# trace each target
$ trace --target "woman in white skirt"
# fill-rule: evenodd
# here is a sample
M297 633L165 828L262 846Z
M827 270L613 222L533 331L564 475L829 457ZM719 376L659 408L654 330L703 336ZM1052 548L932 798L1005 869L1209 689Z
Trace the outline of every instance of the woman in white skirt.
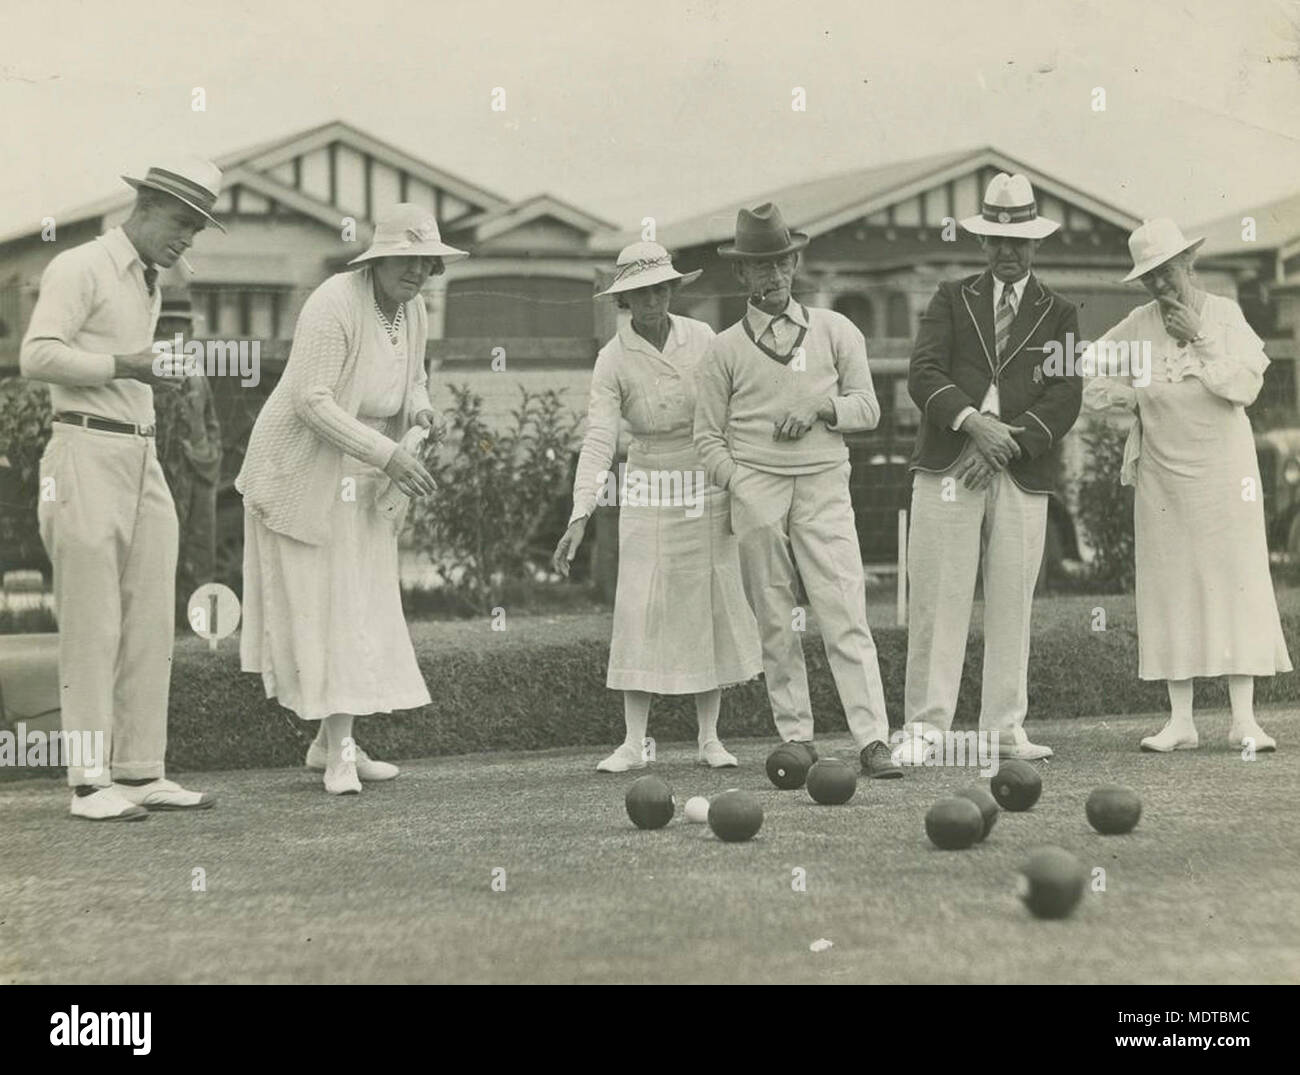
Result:
M420 291L431 273L442 273L444 262L468 255L441 242L434 216L420 206L399 203L378 219L371 247L351 263L359 268L331 277L311 294L301 311L285 373L258 416L237 483L246 508L241 666L262 675L266 693L306 720L321 722L305 764L324 773L324 787L333 794L361 792L361 781L396 777L397 766L371 759L351 738L354 716L420 707L431 700L418 666L400 602L398 536L408 498L432 493L434 481L410 449L433 420L424 365L428 318Z
M1187 240L1171 219L1146 222L1129 239L1134 268L1125 281L1140 280L1154 301L1136 308L1101 339L1129 344L1128 369L1106 369L1108 348L1097 348L1098 375L1084 386L1084 405L1097 410L1120 408L1138 412L1125 449L1122 484L1136 484L1135 515L1136 602L1139 638L1139 677L1167 682L1172 717L1160 733L1141 739L1142 750L1161 752L1196 748L1200 742L1193 720L1193 677L1226 676L1231 709L1230 744L1274 751L1276 743L1257 723L1253 707L1254 678L1292 670L1271 583L1260 479L1251 426L1244 409L1258 396L1268 361L1261 343L1234 301L1202 291L1193 270L1194 252L1203 240ZM1132 363L1131 352L1149 342L1152 360L1148 378Z
M760 641L755 620L743 593L736 540L730 531L727 492L708 483L693 444L694 376L714 334L708 324L667 313L675 289L701 275L677 273L666 250L657 243L639 242L620 252L614 282L600 294L616 296L620 309L617 333L598 354L592 377L587 429L575 478L571 523L556 547L553 565L565 576L584 537L588 519L598 503L620 503L619 565L607 686L624 692L625 742L596 767L603 772L620 772L645 767L643 745L652 694L693 694L698 718L698 762L717 768L738 764L719 740L717 728L722 687L752 679L761 671ZM611 473L623 419L634 436L624 474Z

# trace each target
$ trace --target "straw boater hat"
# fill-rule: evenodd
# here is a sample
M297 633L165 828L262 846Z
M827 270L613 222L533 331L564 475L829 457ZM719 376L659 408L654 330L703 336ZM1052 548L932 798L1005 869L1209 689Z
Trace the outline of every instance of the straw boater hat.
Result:
M738 211L734 241L717 247L718 254L725 258L774 258L800 250L808 244L809 238L806 234L792 231L786 226L778 207L769 202L758 206L751 211L743 208Z
M376 220L374 232L369 249L347 263L354 265L378 258L397 256L428 256L441 258L446 263L470 256L467 252L442 243L436 218L427 208L409 203L398 203L387 210Z
M1174 221L1168 218L1159 218L1146 221L1129 236L1128 245L1135 267L1121 282L1131 282L1183 252L1196 249L1205 241L1204 237L1188 240Z
M669 252L658 243L645 241L628 245L618 255L615 278L608 288L596 294L602 296L626 292L668 281L680 280L684 286L695 280L702 274L702 269L683 274L673 268Z
M123 180L134 189L148 188L168 194L195 210L224 233L225 228L211 213L219 195L222 177L220 170L211 162L197 156L184 156L170 162L165 166L150 166L143 179L122 175Z
M1039 216L1032 186L1024 175L999 173L989 183L983 201L980 214L962 220L960 225L972 234L983 236L1004 236L1018 238L1041 239L1053 233L1060 227L1059 223Z

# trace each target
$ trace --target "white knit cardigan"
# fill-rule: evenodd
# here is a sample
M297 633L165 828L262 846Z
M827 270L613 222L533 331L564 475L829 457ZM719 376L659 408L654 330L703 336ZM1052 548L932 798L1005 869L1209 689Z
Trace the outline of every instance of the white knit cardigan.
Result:
M386 467L398 443L422 410L431 410L424 361L428 324L424 300L418 295L406 304L405 319L408 354L412 356L403 404L381 432L358 420L361 386L356 375L362 348L384 348L388 346L373 310L372 274L369 267L332 276L311 294L301 310L285 372L260 412L250 436L245 460L235 484L244 497L245 509L273 531L308 544L321 545L327 542L332 502L341 495L341 464L345 453L381 469Z

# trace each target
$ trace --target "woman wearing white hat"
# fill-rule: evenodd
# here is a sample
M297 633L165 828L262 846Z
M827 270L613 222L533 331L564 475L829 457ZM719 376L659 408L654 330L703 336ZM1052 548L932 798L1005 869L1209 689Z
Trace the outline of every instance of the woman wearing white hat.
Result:
M1094 409L1121 408L1138 412L1126 445L1121 483L1136 484L1135 546L1140 678L1167 680L1172 716L1160 733L1142 739L1141 749L1159 752L1195 748L1200 743L1192 716L1193 676L1227 676L1231 709L1230 744L1271 752L1276 742L1259 727L1253 709L1253 678L1292 670L1271 583L1259 474L1251 427L1244 409L1257 397L1268 361L1261 343L1234 301L1202 291L1193 270L1194 252L1204 239L1187 240L1172 219L1145 222L1128 240L1135 266L1124 281L1139 280L1154 300L1134 310L1101 339L1129 342L1129 348L1151 343L1149 381L1143 370L1099 368L1084 389L1084 405ZM1104 347L1096 349L1098 367L1106 366Z
M616 334L599 353L593 372L586 433L575 480L571 523L555 549L554 566L565 576L584 537L588 518L610 484L621 420L626 420L635 439L629 449L619 525L619 565L607 686L624 691L625 743L597 765L600 771L619 772L645 767L643 746L652 694L694 694L698 716L698 762L717 768L738 764L716 736L722 687L754 678L762 670L757 625L743 593L736 540L730 532L727 492L708 483L693 443L696 370L714 335L705 323L667 312L674 292L701 274L676 272L666 249L654 242L639 242L626 247L619 255L615 280L601 295L614 295L621 309Z
M351 739L353 716L419 707L430 701L401 609L398 566L398 526L377 501L428 495L434 481L409 448L433 420L424 364L428 320L420 288L448 262L469 255L441 242L437 223L427 208L399 203L378 219L371 246L351 263L359 268L330 277L309 297L300 314L284 374L257 418L237 485L245 499L244 601L241 661L243 670L262 674L266 692L306 720L320 721L320 730L306 756L309 768L323 769L325 790L335 794L360 792L362 780L386 780L398 775L396 766L370 759Z

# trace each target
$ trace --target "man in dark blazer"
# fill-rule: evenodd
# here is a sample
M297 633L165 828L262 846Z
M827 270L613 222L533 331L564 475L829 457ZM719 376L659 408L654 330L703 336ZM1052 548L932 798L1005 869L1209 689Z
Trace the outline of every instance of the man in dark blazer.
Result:
M1078 325L1076 308L1044 286L1030 271L1037 244L1060 225L1038 216L1032 187L1024 176L1001 173L990 182L980 214L960 223L979 238L989 264L985 273L941 284L923 317L909 368L909 393L922 412L920 435L909 466L914 474L909 543L909 641L905 695L905 733L894 754L902 764L922 764L934 741L925 734L949 729L956 708L977 572L983 559L985 645L980 720L981 732L998 732L998 755L1032 760L1051 756L1051 748L1030 743L1024 731L1032 598L1044 548L1053 451L1078 418L1082 384L1077 376L1050 375L1044 371L1045 346L1054 340L1071 355Z

